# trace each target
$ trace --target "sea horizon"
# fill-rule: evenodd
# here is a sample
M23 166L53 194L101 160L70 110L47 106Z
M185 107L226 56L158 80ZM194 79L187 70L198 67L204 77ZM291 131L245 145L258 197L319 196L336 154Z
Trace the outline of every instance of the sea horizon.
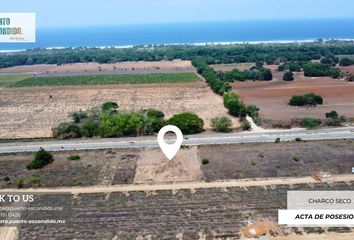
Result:
M172 23L133 25L81 27L55 28L37 29L37 39L36 43L0 43L0 52L12 52L38 48L49 49L72 48L130 48L135 46L168 45L219 45L242 44L276 43L313 42L319 39L328 40L354 40L354 18L352 19L317 19L307 20L303 19L289 20L264 20L217 22Z

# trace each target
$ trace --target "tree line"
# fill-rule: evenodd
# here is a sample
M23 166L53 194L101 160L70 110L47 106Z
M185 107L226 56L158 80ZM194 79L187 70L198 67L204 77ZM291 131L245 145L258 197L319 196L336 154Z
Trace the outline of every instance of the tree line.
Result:
M195 134L203 131L204 121L196 114L191 112L187 112L175 115L169 119L164 119L165 116L163 112L152 108L138 112L119 110L118 104L114 102L106 102L99 107L95 107L87 111L80 111L71 113L72 121L59 124L56 128L53 129L53 136L62 139L79 138L83 137L88 138L96 137L96 136L109 138L116 137L150 135L158 132L163 126L171 124L179 127L184 134Z
M315 43L270 44L246 44L223 46L193 46L189 45L171 46L136 47L126 49L108 48L104 49L96 48L78 48L56 49L35 49L22 52L12 53L0 53L0 68L21 65L46 64L62 64L84 62L89 62L108 63L130 61L154 61L180 59L187 60L191 60L197 57L201 57L205 60L207 64L231 63L255 62L260 61L269 64L278 64L282 62L319 60L323 57L329 56L354 54L354 46L353 42L335 41L333 42Z

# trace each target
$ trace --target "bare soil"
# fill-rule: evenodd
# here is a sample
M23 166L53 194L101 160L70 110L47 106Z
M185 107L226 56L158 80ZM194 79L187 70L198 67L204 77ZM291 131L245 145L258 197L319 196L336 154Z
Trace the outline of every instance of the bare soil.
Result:
M61 122L69 121L69 113L80 110L86 110L108 101L115 101L124 109L137 111L149 108L155 108L164 112L167 118L179 113L189 111L197 113L204 120L206 129L210 129L210 119L216 116L227 115L227 111L224 107L222 98L211 91L205 82L199 82L180 84L159 84L149 85L145 84L123 85L89 86L43 87L19 88L8 88L0 89L0 139L33 138L52 137L52 128L57 126ZM234 127L239 127L238 119L233 117Z
M197 147L193 147L186 149L181 149L174 158L169 162L160 149L155 149L148 151L144 151L139 159L137 163L137 167L134 182L139 184L144 183L181 182L196 181L200 181L202 178L202 174L200 166L200 162L197 150Z
M82 186L122 184L132 183L135 172L136 164L139 154L139 150L133 149L120 149L118 150L77 151L63 152L58 152L52 153L54 158L54 162L39 170L27 170L26 166L34 157L34 153L0 154L0 188L17 188L16 181L23 179L25 183L23 187L37 187ZM82 159L73 161L68 159L69 154L76 154ZM39 183L28 182L32 176L40 178Z
M279 120L289 120L295 118L301 118L310 117L324 119L325 113L330 111L335 110L340 114L350 118L354 117L354 83L349 83L342 80L325 77L314 78L304 77L303 73L295 73L295 81L283 81L282 78L283 73L279 73L274 66L265 66L271 68L274 76L274 80L267 82L254 81L238 82L231 83L235 93L242 98L245 103L257 105L260 109L261 116L266 119ZM293 95L302 95L311 92L322 96L324 100L324 104L313 108L299 107L288 106L288 102Z
M138 73L149 73L172 72L186 72L194 71L194 67L192 65L190 61L175 60L173 61L164 61L146 62L142 61L136 62L122 62L111 64L87 63L78 63L61 65L49 64L32 65L22 66L17 66L6 68L0 69L0 73L31 73L37 76L55 76L72 75L95 74L115 74Z
M206 181L225 180L231 179L254 178L298 177L311 176L315 172L326 172L331 175L340 174L349 174L354 164L354 141L348 140L337 140L333 141L300 142L278 143L227 145L221 145L199 146L199 154L201 159L205 158L209 160L209 164L202 166L202 170Z

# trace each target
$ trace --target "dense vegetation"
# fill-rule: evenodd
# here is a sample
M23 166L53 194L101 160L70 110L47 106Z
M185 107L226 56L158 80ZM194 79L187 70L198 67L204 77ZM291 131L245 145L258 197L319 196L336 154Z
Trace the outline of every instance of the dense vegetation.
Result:
M255 66L247 70L243 71L239 71L238 68L228 72L218 72L218 75L219 79L225 82L241 81L250 80L255 80L268 81L272 80L273 77L270 69L265 68L262 66Z
M353 42L330 41L328 42L283 44L271 45L266 44L250 45L245 44L241 45L223 46L156 46L147 48L137 47L126 49L117 49L113 48L103 49L97 48L55 49L49 50L41 49L29 50L24 52L14 53L6 53L0 54L0 68L21 65L44 64L60 64L82 62L90 62L107 63L129 61L152 61L182 59L191 60L197 57L202 57L208 64L229 63L254 62L261 61L269 64L292 61L308 61L316 59L319 60L325 56L354 54L354 46Z
M216 94L222 95L226 92L231 90L231 86L227 83L220 80L215 70L208 65L203 59L198 58L193 60L192 63L196 68L198 73L202 75L208 84Z
M302 71L303 65L304 67L305 62L285 62L287 63L280 64L278 67L278 71L285 71L298 72Z
M141 84L164 83L171 83L190 82L199 80L199 78L196 74L192 73L157 73L155 74L125 74L103 75L96 75L74 76L47 77L34 77L19 81L11 86L18 87L47 86L79 85L93 85L116 84Z
M334 78L339 78L341 77L341 73L340 69L332 67L331 65L315 63L306 63L304 66L304 75L310 77L323 77L328 76Z
M343 58L339 61L339 65L342 66L349 66L354 65L354 59L348 58Z
M52 131L54 136L63 139L84 137L89 138L97 136L104 137L116 137L131 136L150 135L157 132L165 125L171 124L179 127L184 134L192 134L202 132L204 123L203 120L193 113L186 113L178 114L167 120L164 119L164 113L155 109L150 109L140 112L134 112L119 110L118 104L113 102L109 102L102 104L100 108L93 108L85 112L81 111L77 112L71 114L72 122L62 123Z
M184 113L175 115L167 121L168 124L176 126L181 130L183 134L194 134L202 132L204 124L203 120L194 113L188 112Z
M323 98L320 96L313 93L306 93L308 94L300 95L296 95L292 97L289 101L289 105L292 106L302 106L315 107L315 106L323 104Z

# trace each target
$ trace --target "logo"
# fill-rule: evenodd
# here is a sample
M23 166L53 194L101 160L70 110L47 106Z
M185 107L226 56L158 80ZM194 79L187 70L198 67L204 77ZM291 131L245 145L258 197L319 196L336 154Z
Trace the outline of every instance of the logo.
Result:
M36 39L36 22L35 13L0 13L0 43L11 43L15 42L20 43L34 43Z

